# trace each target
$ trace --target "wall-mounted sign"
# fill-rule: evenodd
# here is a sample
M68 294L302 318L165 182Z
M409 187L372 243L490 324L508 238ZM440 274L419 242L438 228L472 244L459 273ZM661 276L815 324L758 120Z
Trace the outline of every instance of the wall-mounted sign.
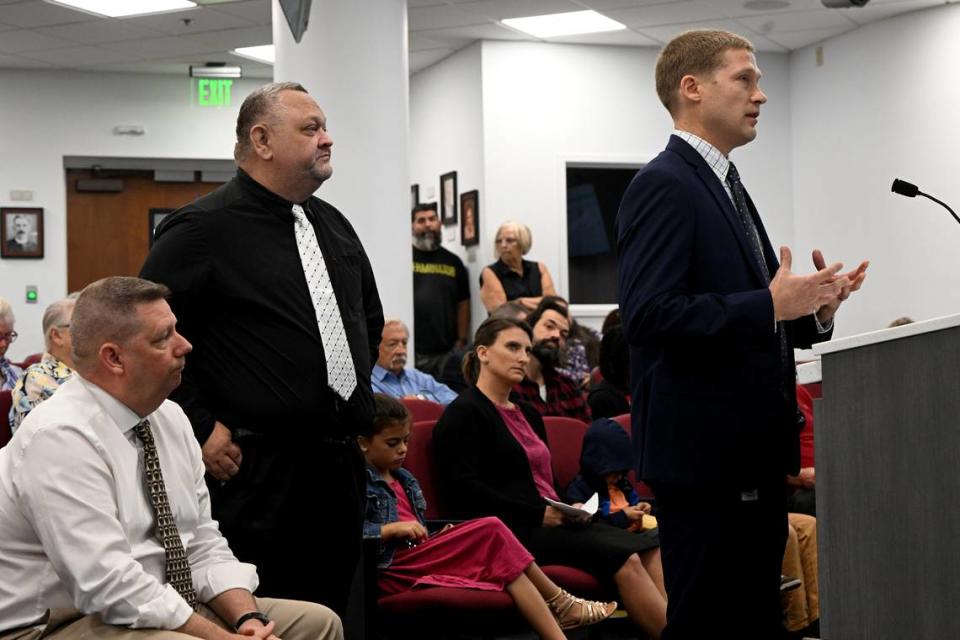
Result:
M227 107L231 106L232 89L233 80L220 78L196 78L196 94L197 104L202 107Z

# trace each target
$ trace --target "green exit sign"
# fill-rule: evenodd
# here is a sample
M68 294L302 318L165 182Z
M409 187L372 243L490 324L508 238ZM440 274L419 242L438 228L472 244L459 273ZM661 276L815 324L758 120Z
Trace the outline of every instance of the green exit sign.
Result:
M231 106L232 85L234 81L231 79L209 78L197 78L196 94L197 98L197 105L204 107L227 107Z

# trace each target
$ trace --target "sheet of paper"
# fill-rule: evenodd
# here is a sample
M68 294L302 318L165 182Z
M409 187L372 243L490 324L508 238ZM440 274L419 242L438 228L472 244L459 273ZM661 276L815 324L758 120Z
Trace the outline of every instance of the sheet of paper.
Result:
M575 517L593 516L597 512L599 504L599 499L598 494L594 493L580 509L564 503L552 500L549 498L544 498L548 504L556 508L565 514Z

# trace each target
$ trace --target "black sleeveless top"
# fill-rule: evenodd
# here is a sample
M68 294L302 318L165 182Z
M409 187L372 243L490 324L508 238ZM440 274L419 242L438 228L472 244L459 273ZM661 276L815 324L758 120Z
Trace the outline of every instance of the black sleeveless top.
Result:
M542 288L541 273L537 262L522 260L523 276L519 275L501 260L488 266L498 278L505 292L507 302L524 297L538 297L543 295ZM482 287L483 282L481 274L480 283Z

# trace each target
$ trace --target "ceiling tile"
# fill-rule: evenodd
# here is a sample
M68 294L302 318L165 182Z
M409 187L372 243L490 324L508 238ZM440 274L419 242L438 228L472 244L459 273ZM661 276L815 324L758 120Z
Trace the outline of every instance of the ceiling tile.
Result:
M827 39L857 28L852 26L846 28L818 29L803 31L798 31L769 34L768 38L792 50L798 49L821 42Z
M750 40L756 51L767 53L788 53L790 49L761 35L744 33L741 29L741 33Z
M209 46L203 46L198 43L171 36L170 37L154 38L108 43L104 44L103 48L116 51L147 60L159 58L168 58L176 56L207 52L211 50Z
M865 24L891 17L895 15L917 11L945 4L944 0L899 0L901 1L875 4L871 3L864 7L842 10L850 19L860 24Z
M443 29L423 31L417 33L437 42L445 43L447 47L452 45L458 48L471 43L476 40L486 39L491 40L534 40L531 36L516 31L493 23L482 24L462 27L454 27Z
M113 51L98 47L88 46L80 46L60 49L28 52L22 55L31 59L38 60L69 68L86 65L124 62L129 60L129 56L120 52Z
M248 20L223 12L219 6L217 9L201 7L195 9L124 19L138 26L162 32L169 35L189 35L203 32L250 26L255 23ZM185 20L189 20L189 24L185 24Z
M498 20L521 17L580 11L585 9L571 0L484 0L468 3L458 4L457 8L479 19Z
M23 29L4 32L0 40L0 53L13 53L61 48L73 45L75 43L41 34L35 31Z
M0 54L0 68L53 68L53 65L40 61L27 59L17 56Z
M220 13L228 14L258 25L271 24L272 20L272 10L270 0L247 0L247 1L216 5L213 9Z
M441 6L447 4L441 0L407 0L407 4L408 8L415 7L419 8L422 7Z
M679 34L689 30L698 29L721 29L736 32L738 31L742 33L744 29L734 21L727 19L720 19L711 21L678 23L678 24L639 28L634 29L642 34L652 38L657 41L664 44Z
M576 4L581 5L587 9L592 9L598 11L605 11L613 9L619 9L634 8L659 4L674 4L686 2L689 0L571 0Z
M0 21L20 27L30 28L103 19L90 14L36 0L31 0L26 2L5 5L0 13Z
M0 32L17 29L19 28L12 25L8 25L0 23Z
M612 45L629 46L659 47L660 43L653 39L628 29L615 32L587 34L583 34L558 38L549 38L547 42L581 44Z
M449 45L433 39L429 37L430 31L412 32L409 37L408 48L409 51L418 51L442 48L449 48ZM437 30L442 33L443 30Z
M37 32L50 37L85 44L96 44L164 36L163 33L135 25L126 20L112 20L105 20L42 28L36 30Z
M264 26L248 27L237 29L230 29L183 36L178 39L184 42L198 45L208 51L220 50L225 51L239 47L264 45L272 43L272 28L268 25Z
M417 31L423 29L433 29L449 27L464 26L480 23L487 21L473 16L454 7L445 5L438 7L432 7L412 8L408 9L408 23L410 31Z
M744 24L754 31L761 34L768 34L815 29L831 29L838 28L849 29L857 25L842 12L824 11L806 11L802 12L793 12L736 17L738 22Z
M418 52L411 52L409 56L409 70L411 74L418 72L438 62L455 52L455 49L448 49L446 50L434 50Z
M689 0L684 2L648 6L637 8L605 11L606 15L630 27L645 27L724 19L728 16L717 10L715 6L706 1L696 0Z

